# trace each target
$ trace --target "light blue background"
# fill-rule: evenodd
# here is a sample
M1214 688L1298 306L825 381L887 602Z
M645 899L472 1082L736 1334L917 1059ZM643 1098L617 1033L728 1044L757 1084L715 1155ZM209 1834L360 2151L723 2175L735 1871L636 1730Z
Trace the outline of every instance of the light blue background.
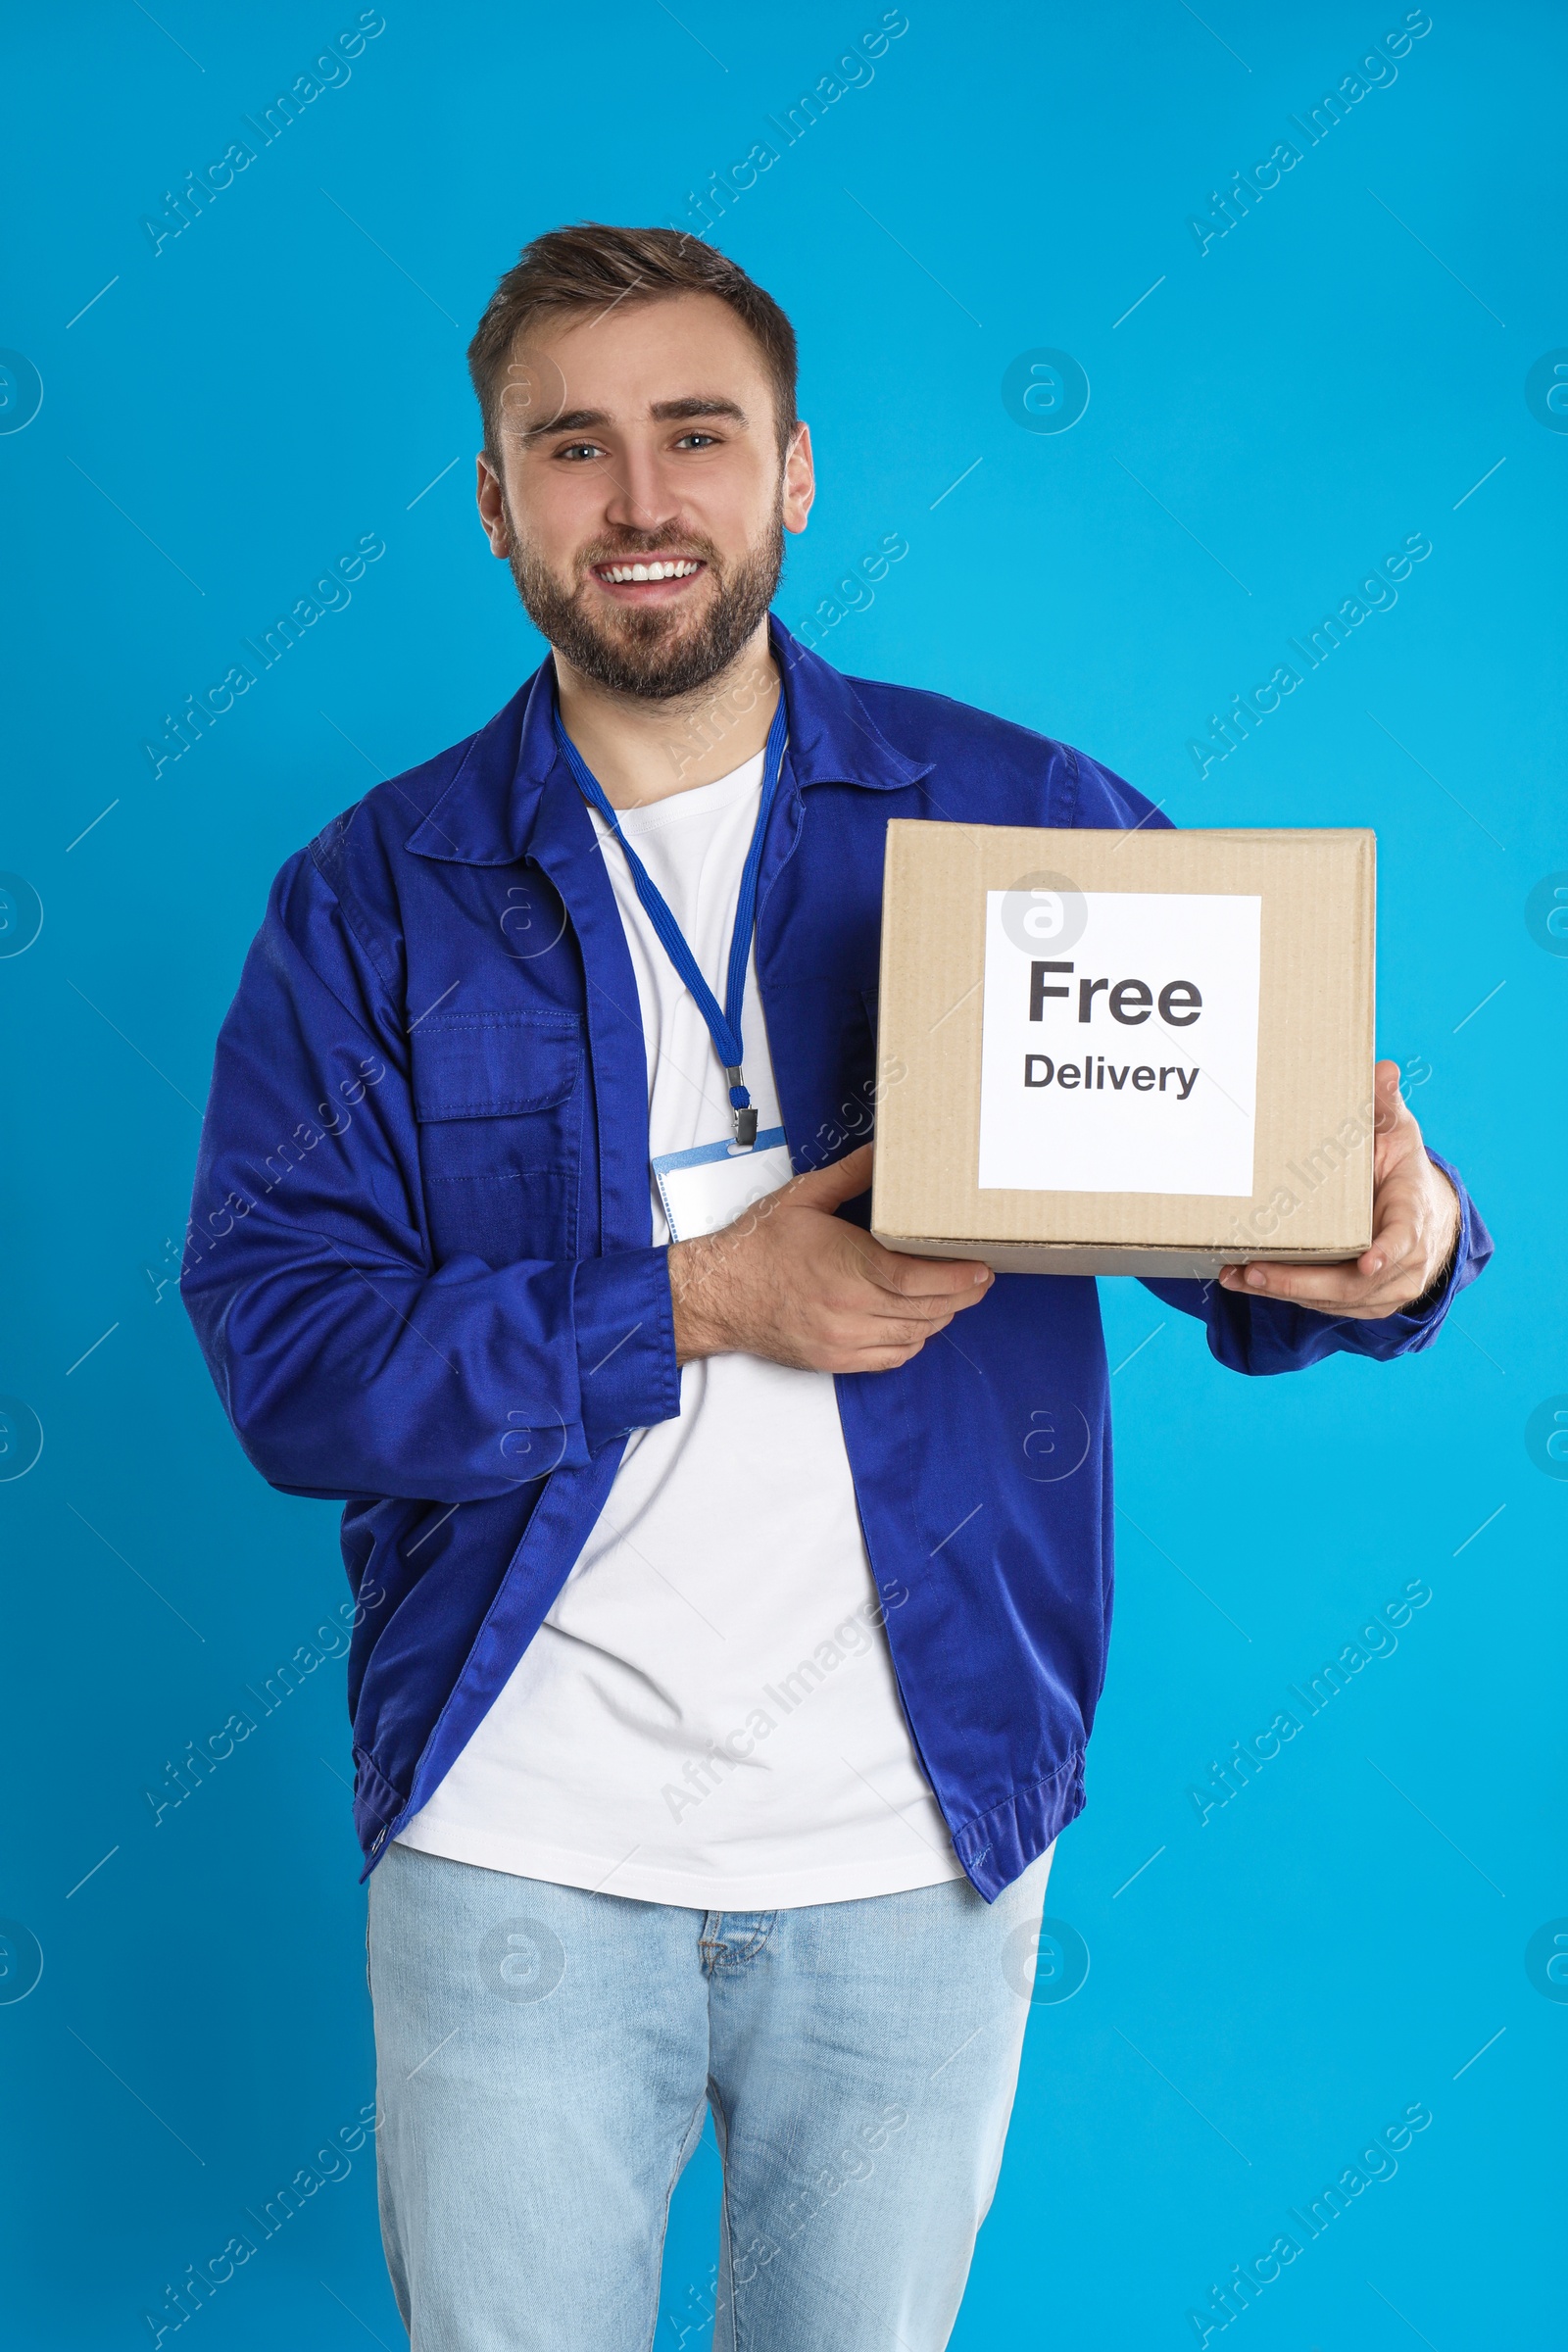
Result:
M844 668L937 688L1082 745L1191 824L1375 825L1381 846L1380 1034L1434 1143L1462 1164L1499 1247L1434 1351L1387 1369L1342 1360L1289 1383L1239 1382L1142 1289L1104 1285L1119 1440L1119 1618L1083 1821L1062 1839L1050 1899L1093 1953L1084 1989L1033 2014L1009 2153L956 2341L1137 2349L1196 2341L1185 2316L1417 2099L1434 2123L1236 2325L1251 2352L1544 2344L1564 2006L1527 1979L1527 1938L1567 1907L1557 1801L1564 1506L1522 1436L1563 1371L1560 1070L1567 969L1526 932L1526 894L1568 858L1561 813L1562 489L1568 443L1525 407L1530 364L1568 339L1562 273L1563 19L1549 7L1442 6L1397 71L1203 256L1185 223L1400 20L1396 6L934 7L911 0L909 30L729 212L720 239L795 318L822 493L779 598L794 624L888 531L910 553L821 646ZM7 2331L33 2352L143 2345L165 2286L217 2251L370 2095L371 2054L341 1665L326 1665L158 1828L143 1794L342 1600L334 1509L266 1490L232 1442L160 1257L182 1225L214 1035L276 866L343 805L483 722L540 657L474 521L465 338L525 237L573 217L667 222L881 15L875 0L780 12L634 0L558 13L397 0L357 65L156 259L138 221L301 72L355 8L95 0L8 14L10 281L0 334L42 373L42 412L0 449L12 664L0 860L42 895L42 934L0 971L8 1142L0 1386L42 1419L38 1465L3 1487L6 1828L0 1908L40 1940L43 1979L0 2019L7 2084ZM262 2249L177 2340L232 2351L402 2341L380 2258L368 2153ZM1186 742L1412 531L1434 544L1399 594L1202 782ZM1200 1826L1186 1791L1415 1575L1432 1603L1232 1805ZM387 545L353 594L158 782L140 745L367 531ZM707 2146L678 2193L665 2273L665 2352L708 2305L716 2159ZM1019 430L1000 398L1007 363L1035 345L1070 351L1092 382L1087 415L1059 437Z

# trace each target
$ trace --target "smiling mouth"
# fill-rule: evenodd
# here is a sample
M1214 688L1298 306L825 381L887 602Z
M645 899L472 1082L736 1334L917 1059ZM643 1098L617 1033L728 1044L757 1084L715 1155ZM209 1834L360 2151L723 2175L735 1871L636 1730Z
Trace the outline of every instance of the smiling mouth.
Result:
M702 560L682 556L602 563L591 567L594 578L601 587L613 591L618 601L666 602L708 567Z

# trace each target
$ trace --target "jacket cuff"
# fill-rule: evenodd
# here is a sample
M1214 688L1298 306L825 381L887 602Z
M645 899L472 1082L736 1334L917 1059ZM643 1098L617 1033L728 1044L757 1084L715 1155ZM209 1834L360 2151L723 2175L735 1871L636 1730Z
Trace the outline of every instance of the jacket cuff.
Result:
M666 1250L645 1249L577 1261L574 1279L574 1308L582 1427L590 1453L630 1431L675 1417L680 1410L680 1376L676 1360Z

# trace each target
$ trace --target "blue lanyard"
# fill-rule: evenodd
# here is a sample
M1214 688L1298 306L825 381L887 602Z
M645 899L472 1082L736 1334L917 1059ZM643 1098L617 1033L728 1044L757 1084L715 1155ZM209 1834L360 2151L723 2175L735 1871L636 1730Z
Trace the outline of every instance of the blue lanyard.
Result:
M668 905L621 830L613 808L563 727L558 705L553 714L557 742L582 793L607 823L623 852L639 899L681 980L702 1011L728 1082L736 1147L746 1152L755 1148L759 1117L745 1083L743 1068L742 1009L756 918L756 892L765 830L781 773L788 723L783 687L765 743L760 809L742 876L728 962L725 1006L720 1009Z

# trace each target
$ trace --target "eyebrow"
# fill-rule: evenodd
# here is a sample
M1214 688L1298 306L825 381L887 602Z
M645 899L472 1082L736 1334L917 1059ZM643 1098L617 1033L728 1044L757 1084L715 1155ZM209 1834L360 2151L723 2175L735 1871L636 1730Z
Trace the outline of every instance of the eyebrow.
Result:
M653 404L648 413L654 421L676 421L710 417L725 417L745 428L749 421L742 408L729 397L714 395L693 395ZM614 421L607 411L580 409L564 412L548 422L526 428L522 437L527 444L553 434L580 432L606 428Z

